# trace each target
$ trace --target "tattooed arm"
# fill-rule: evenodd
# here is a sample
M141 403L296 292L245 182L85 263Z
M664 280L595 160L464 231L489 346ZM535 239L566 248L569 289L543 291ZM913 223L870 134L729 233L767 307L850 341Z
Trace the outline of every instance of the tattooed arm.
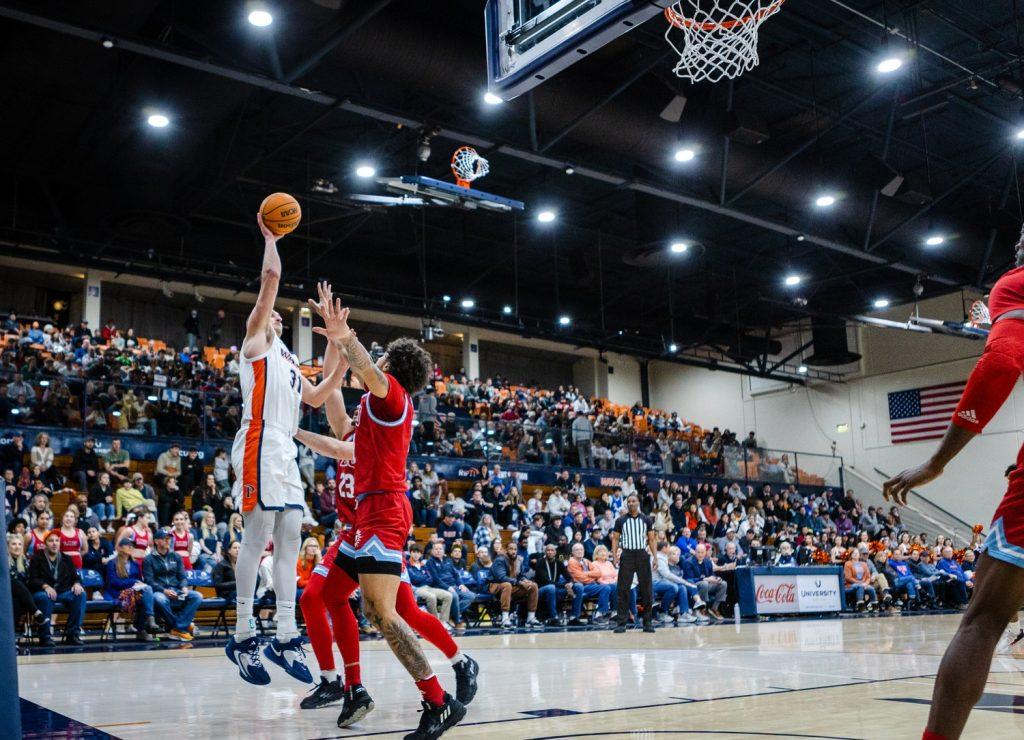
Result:
M351 370L360 380L369 392L379 398L385 398L389 390L389 382L387 376L374 363L368 352L358 339L355 333L348 325L347 321L350 310L341 306L340 299L332 300L321 292L321 299L319 303L309 300L310 305L324 320L324 327L315 327L312 331L325 337L333 343L338 342L335 347L347 355Z

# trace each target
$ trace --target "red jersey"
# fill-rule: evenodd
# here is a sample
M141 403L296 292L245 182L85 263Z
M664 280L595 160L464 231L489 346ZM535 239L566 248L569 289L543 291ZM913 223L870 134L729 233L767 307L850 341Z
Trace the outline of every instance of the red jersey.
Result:
M43 538L40 538L37 534L35 528L30 531L30 539L28 551L26 554L29 558L35 551L45 549L45 533Z
M60 534L60 551L68 555L73 562L76 569L81 569L83 564L81 550L82 545L84 541L84 535L81 531L76 529L73 535L68 535L62 530L58 530Z
M386 398L378 398L369 393L363 394L356 423L355 450L356 458L360 463L355 471L355 496L360 497L367 494L385 492L406 492L406 464L412 432L413 410L411 398L392 375L388 374L389 388Z
M346 529L354 527L356 520L356 506L357 502L355 496L356 474L356 460L338 460L337 465L335 504L335 509L338 519ZM352 441L355 437L355 430L348 433L341 441L345 442Z
M1024 267L1018 267L1007 272L999 278L991 290L989 298L989 312L993 322L1001 315L1011 310L1018 309L1024 309Z
M190 532L186 531L183 537L179 537L176 531L172 530L171 536L172 540L172 551L176 553L181 557L185 570L192 570L191 554L192 536Z

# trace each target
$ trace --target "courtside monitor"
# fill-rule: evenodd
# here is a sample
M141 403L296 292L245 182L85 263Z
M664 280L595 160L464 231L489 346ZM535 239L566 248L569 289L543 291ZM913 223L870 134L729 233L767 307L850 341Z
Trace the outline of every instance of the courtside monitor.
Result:
M555 0L548 2L535 2L531 0L488 0L485 11L488 75L488 91L506 100L517 97L650 18L661 14L668 0Z

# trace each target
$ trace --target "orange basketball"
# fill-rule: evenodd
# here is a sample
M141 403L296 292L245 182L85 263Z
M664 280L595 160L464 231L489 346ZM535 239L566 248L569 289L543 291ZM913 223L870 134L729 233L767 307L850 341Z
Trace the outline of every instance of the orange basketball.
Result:
M290 194L278 192L267 196L263 201L260 207L260 211L264 223L270 231L276 235L288 234L297 227L301 219L301 209L299 204Z

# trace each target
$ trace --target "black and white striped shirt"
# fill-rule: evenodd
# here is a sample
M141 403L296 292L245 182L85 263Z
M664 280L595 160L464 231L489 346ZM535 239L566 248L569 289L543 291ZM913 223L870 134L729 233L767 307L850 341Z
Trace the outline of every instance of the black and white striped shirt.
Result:
M639 512L635 517L625 512L615 522L614 531L619 533L619 547L624 550L647 550L647 533L652 531L653 526L651 520Z

